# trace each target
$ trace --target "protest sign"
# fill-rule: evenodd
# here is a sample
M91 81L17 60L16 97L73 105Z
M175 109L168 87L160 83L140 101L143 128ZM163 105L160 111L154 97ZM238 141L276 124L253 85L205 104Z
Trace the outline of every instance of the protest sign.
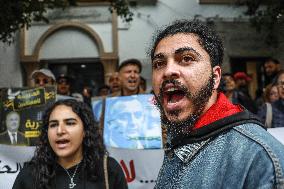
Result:
M121 166L127 181L129 189L151 189L154 187L159 170L162 163L164 153L162 149L144 150L134 150L114 148L108 148L111 157L114 157ZM0 188L7 189L12 189L13 184L18 174L23 167L24 162L26 162L30 160L34 154L35 147L27 146L17 146L1 145L0 143Z
M36 88L5 88L1 89L1 112L0 139L0 143L4 144L27 145L33 145L35 144L40 133L40 129L42 125L42 118L43 112L48 105L55 102L56 96L56 92L55 87L40 87ZM16 136L11 137L11 133Z
M153 189L163 160L164 150L160 149L137 150L131 149L109 148L108 149L111 157L114 157L120 164L122 168L126 178L128 185L129 189Z
M284 127L281 127L277 128L268 128L267 131L272 135L284 145Z
M104 126L104 141L107 147L112 147L134 149L157 149L162 148L162 135L161 129L160 114L158 110L153 103L153 95L149 94L144 94L142 95L137 95L117 97L106 98L105 103Z
M19 146L1 145L0 143L0 188L3 189L12 189L13 184L18 174L22 168L24 163L24 162L29 161L32 157L34 153L35 147L25 147Z

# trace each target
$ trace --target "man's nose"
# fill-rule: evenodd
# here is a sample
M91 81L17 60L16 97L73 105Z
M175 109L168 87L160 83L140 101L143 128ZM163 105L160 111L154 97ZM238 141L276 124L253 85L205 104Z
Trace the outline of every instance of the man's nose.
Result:
M45 84L43 80L40 80L39 82L39 86L44 86Z
M180 77L180 68L176 62L172 59L169 59L166 66L164 70L163 78L166 79L175 79Z

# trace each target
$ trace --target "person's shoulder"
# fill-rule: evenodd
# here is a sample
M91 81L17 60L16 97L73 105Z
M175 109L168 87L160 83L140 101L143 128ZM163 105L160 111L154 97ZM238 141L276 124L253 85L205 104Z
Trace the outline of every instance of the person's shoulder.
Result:
M0 143L7 143L8 142L9 143L10 142L9 139L8 131L7 130L1 133L0 134Z
M24 164L16 178L16 179L13 185L13 189L21 189L32 188L34 181L33 170L36 168L29 162L24 163Z
M276 108L280 110L279 111L284 113L284 101L282 99L278 99L280 100L275 101L271 104L272 106L272 108Z
M31 174L34 169L35 169L35 165L33 163L29 162L25 162L22 169L20 170L23 171L25 173Z
M125 176L121 167L117 161L113 158L109 156L108 157L108 164L109 180L110 188L111 188L128 189L127 183L125 177Z
M7 130L1 133L0 132L0 136L8 135L8 131Z
M112 174L117 174L122 172L122 169L118 161L112 157L108 156L107 160L108 159L107 163L108 169L108 171Z
M108 163L109 167L115 168L116 167L120 166L117 160L110 156L108 156Z
M236 127L234 127L234 130L238 131L242 136L243 139L238 141L245 143L251 143L250 144L254 143L257 147L258 146L264 150L268 153L273 153L275 150L275 152L279 150L283 152L284 154L284 146L268 132L264 128L257 124L251 123L246 123L248 124L243 124ZM247 139L246 142L245 142L245 138Z

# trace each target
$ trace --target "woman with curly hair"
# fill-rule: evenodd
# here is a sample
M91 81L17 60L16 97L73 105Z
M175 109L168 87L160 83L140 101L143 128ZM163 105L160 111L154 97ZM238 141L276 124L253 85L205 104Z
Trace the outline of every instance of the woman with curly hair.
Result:
M39 144L36 149L35 154L31 161L25 164L24 168L20 172L15 181L13 189L59 189L66 188L73 189L94 188L127 189L127 184L121 168L117 162L112 158L105 155L107 154L99 127L94 120L92 111L85 103L70 99L66 100L58 101L47 110L44 117L41 133L39 140Z

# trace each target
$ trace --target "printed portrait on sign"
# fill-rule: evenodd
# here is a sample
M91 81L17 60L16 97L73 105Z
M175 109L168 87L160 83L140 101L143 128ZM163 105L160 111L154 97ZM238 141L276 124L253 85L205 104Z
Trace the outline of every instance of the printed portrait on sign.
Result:
M40 134L40 130L42 123L42 118L44 110L51 104L55 102L56 96L56 91L54 87L39 87L37 88L5 88L1 89L1 110L1 115L0 138L0 144L25 145L35 145Z
M155 106L153 105L152 100L153 96L149 94L145 95L138 95L119 97L106 98L105 116L104 119L104 140L106 145L112 147L122 148L139 149L146 149L161 148L162 144L161 139L161 126L159 113Z

